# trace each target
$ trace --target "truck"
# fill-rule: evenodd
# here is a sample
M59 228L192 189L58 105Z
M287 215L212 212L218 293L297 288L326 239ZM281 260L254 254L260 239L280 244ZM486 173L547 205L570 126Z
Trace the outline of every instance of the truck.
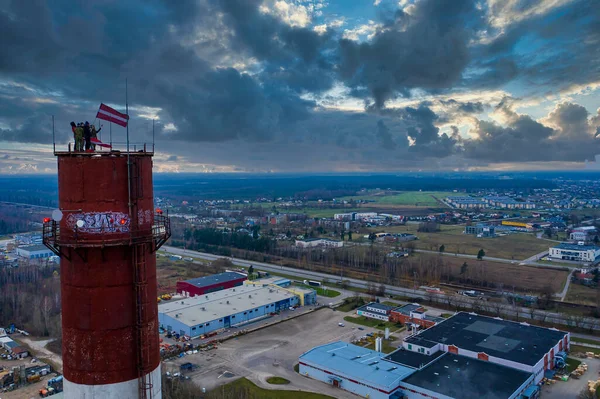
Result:
M317 287L320 287L321 285L321 283L317 281L307 280L309 281L305 280L302 282L306 285Z

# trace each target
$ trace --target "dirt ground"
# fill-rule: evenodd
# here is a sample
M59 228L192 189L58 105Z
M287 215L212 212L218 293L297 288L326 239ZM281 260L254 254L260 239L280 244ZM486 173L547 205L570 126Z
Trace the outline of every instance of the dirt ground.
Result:
M546 240L536 238L535 234L527 233L516 233L501 237L487 238L477 238L476 236L463 234L464 226L454 225L440 225L441 231L433 233L418 232L418 224L406 224L408 225L377 229L379 231L383 230L387 232L396 233L411 233L416 235L419 239L413 242L416 249L434 250L438 250L441 245L445 245L445 252L450 253L454 253L476 255L480 249L484 250L487 256L508 259L523 260L543 251L547 251L553 243Z
M460 273L462 265L466 261L468 266L468 270L465 276L482 281L493 282L492 288L499 288L500 284L505 290L514 287L518 289L538 292L543 291L545 287L550 286L554 292L561 291L569 273L565 271L553 269L544 269L528 266L523 266L516 264L503 263L483 260L481 261L457 258L449 256L442 259L450 265L451 274L457 278L461 277ZM429 256L424 253L423 256Z
M214 273L207 267L194 263L182 261L173 261L164 256L157 256L157 271L158 295L175 292L176 284L179 281L205 276Z
M596 306L598 302L598 297L600 288L594 288L585 286L580 284L572 283L569 285L569 289L565 298L565 301L570 302Z

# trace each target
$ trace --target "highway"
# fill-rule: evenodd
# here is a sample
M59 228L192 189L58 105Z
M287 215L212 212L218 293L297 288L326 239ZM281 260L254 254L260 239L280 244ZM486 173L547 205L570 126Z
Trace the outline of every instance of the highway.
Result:
M385 284L387 294L407 296L440 303L452 308L458 307L474 311L483 310L490 313L519 318L519 320L534 320L593 330L600 328L600 319L589 317L567 315L536 309L494 302L490 302L476 298L471 298L460 295L431 294L419 289L411 289ZM253 266L258 270L273 272L277 272L302 279L339 281L340 276L270 264L233 258L228 258L236 265L246 267ZM162 246L163 251L187 257L193 257L211 261L224 257L170 246ZM356 279L343 277L350 287L366 288L369 282ZM380 285L380 283L372 282L373 284Z

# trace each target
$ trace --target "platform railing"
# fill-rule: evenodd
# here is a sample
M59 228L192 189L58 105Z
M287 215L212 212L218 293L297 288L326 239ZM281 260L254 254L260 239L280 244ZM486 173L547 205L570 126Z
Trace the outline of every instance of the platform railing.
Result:
M165 243L171 236L171 229L169 216L156 213L152 225L143 227L133 228L129 228L128 231L117 231L113 228L108 226L103 226L96 228L79 228L76 226L72 229L61 229L60 224L53 220L43 222L43 243L56 254L60 256L60 247L70 247L74 248L83 247L102 247L109 246L130 245L155 242L154 248L157 249Z
M54 155L62 155L66 154L81 155L89 154L98 155L112 155L122 153L127 153L127 142L110 142L105 144L111 145L111 148L104 148L98 145L95 146L95 150L84 151L75 151L75 142L69 142L63 146L54 144ZM129 153L135 153L154 154L155 146L153 142L129 142Z

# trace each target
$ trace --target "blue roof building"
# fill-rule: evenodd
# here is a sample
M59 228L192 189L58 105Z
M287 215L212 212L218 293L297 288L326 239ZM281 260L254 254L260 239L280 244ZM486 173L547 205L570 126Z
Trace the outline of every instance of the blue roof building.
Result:
M328 383L361 396L377 399L388 399L397 389L401 381L416 370L384 359L386 354L343 342L338 341L321 346L316 347L301 355L299 359L299 372L303 375Z

